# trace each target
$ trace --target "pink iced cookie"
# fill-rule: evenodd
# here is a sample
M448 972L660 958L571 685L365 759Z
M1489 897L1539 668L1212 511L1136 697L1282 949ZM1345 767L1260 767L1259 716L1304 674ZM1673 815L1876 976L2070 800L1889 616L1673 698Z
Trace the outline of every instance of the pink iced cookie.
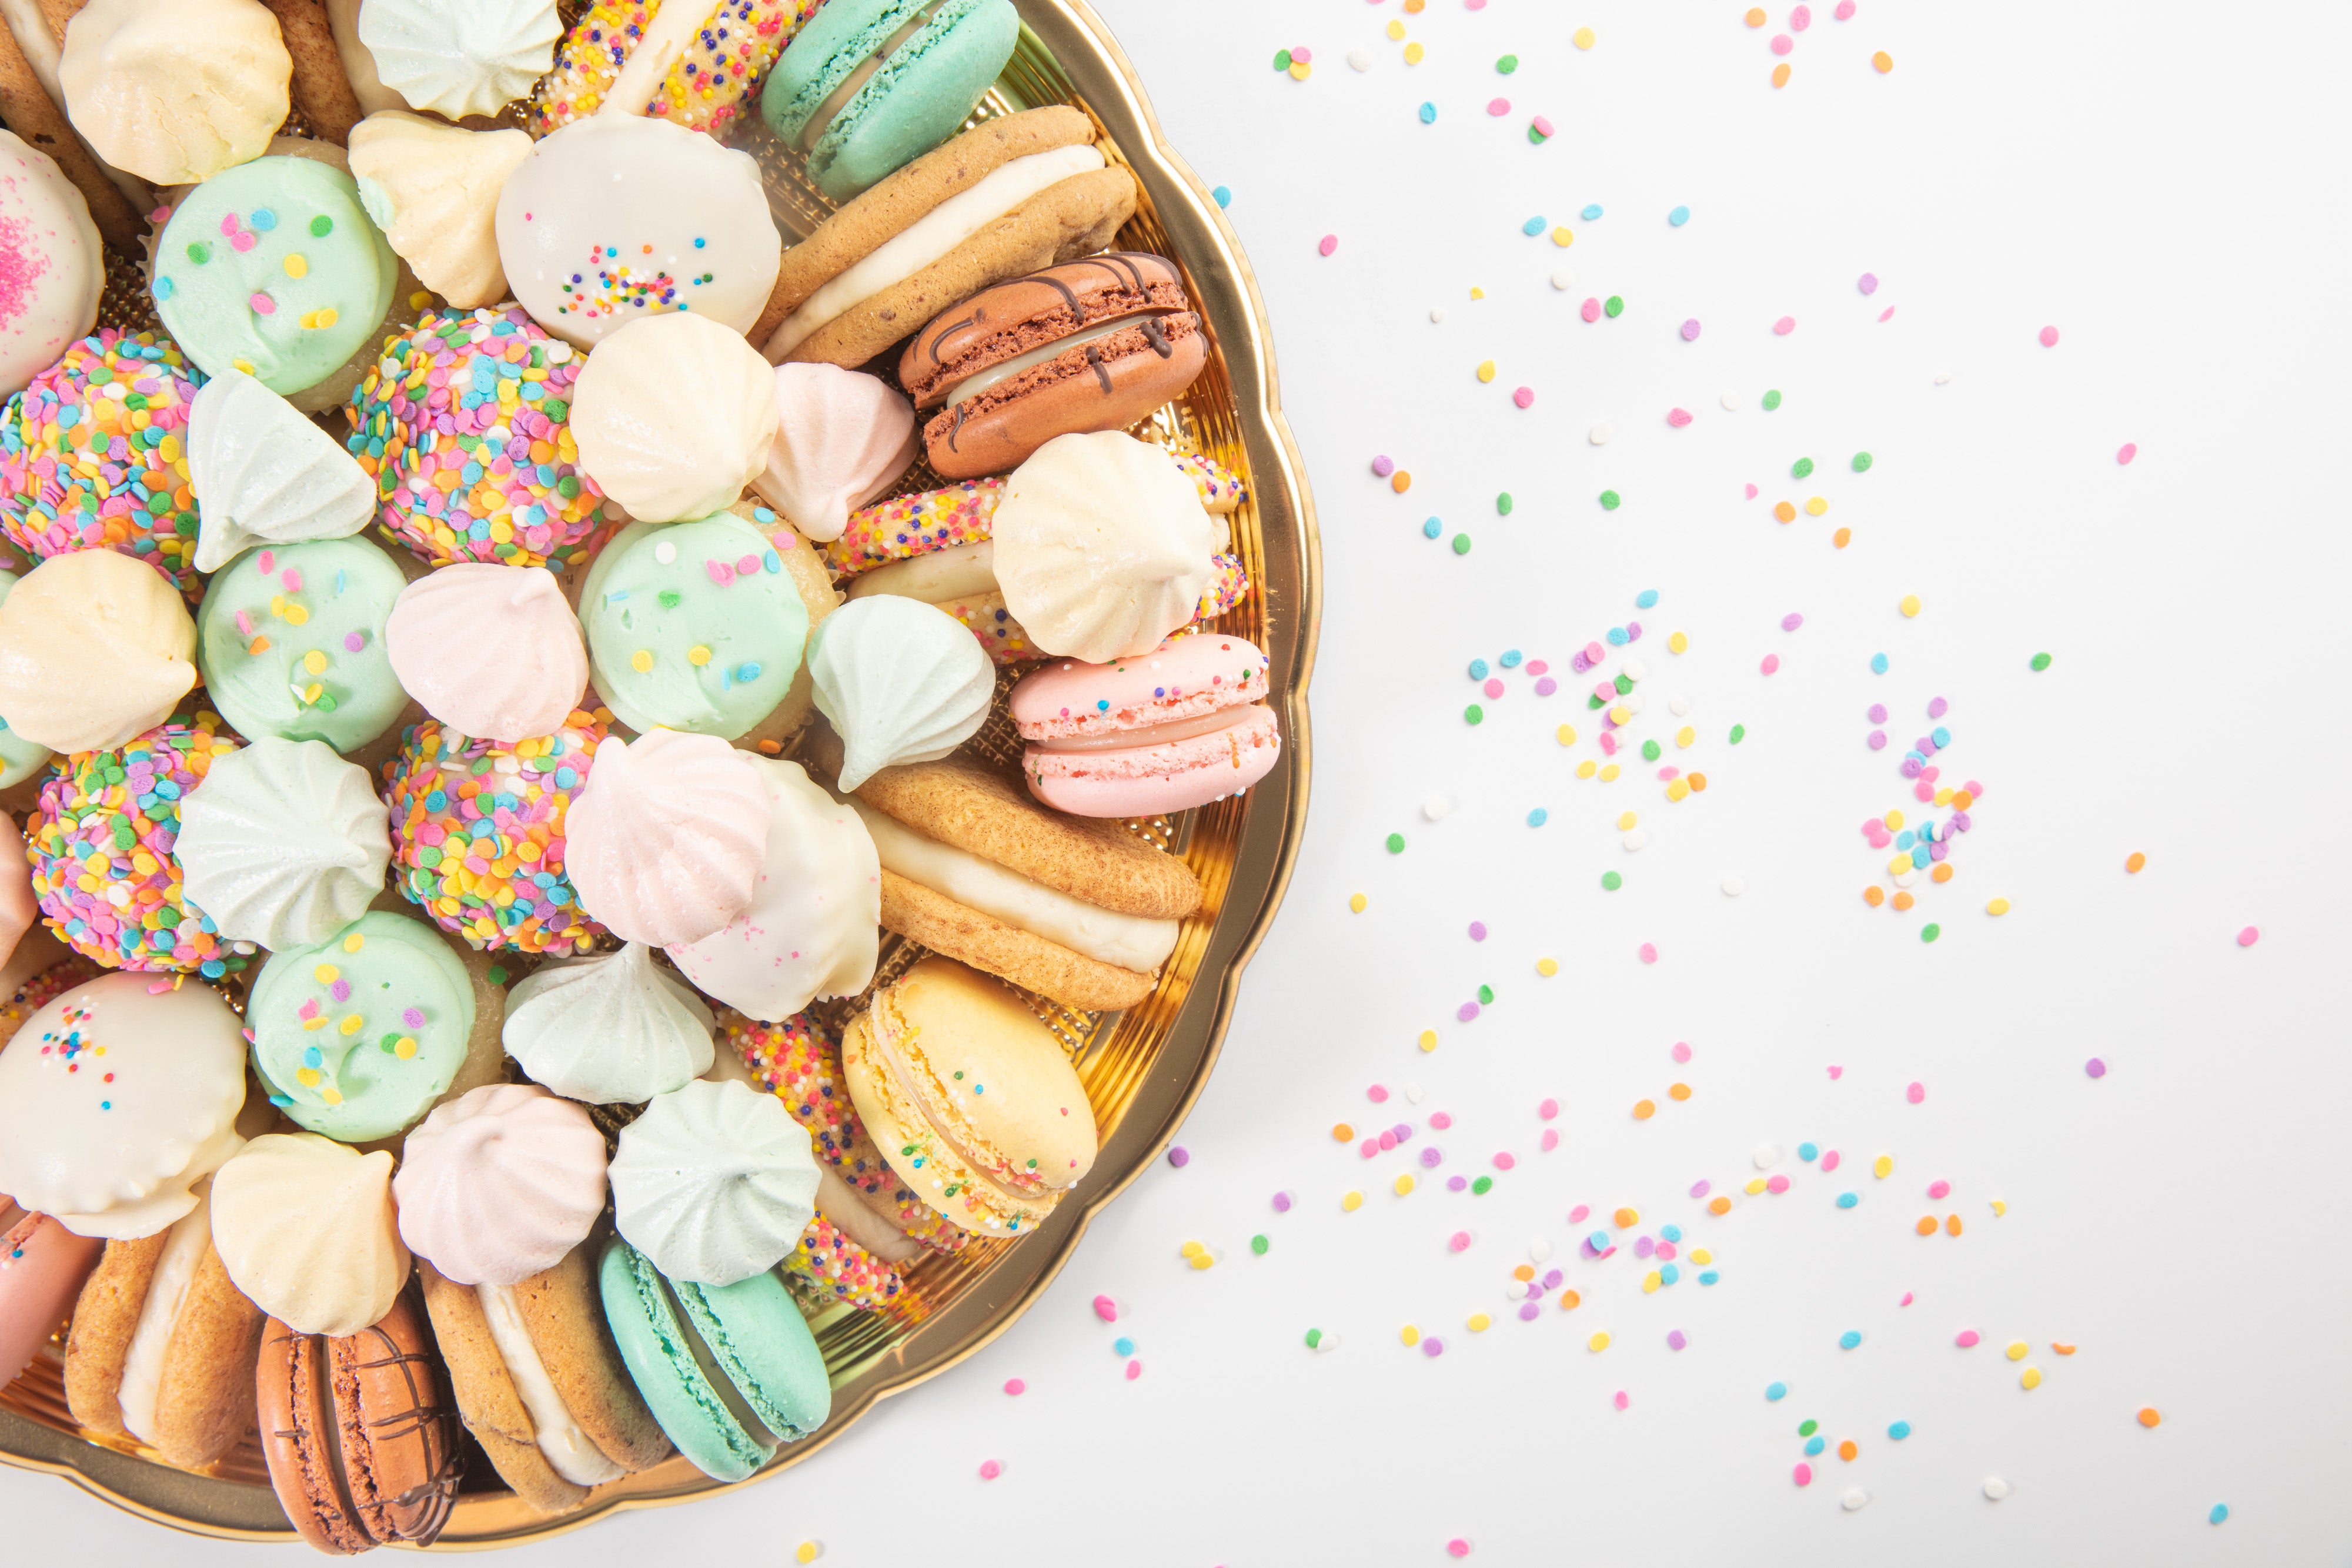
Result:
M48 156L9 131L0 131L0 397L23 390L36 374L55 364L67 348L94 327L104 278L103 249L82 195Z
M1173 637L1149 654L1104 665L1058 660L1022 680L1011 694L1011 715L1024 740L1024 771L1033 795L1055 809L1091 817L1133 817L1178 811L1240 792L1269 773L1279 755L1280 738L1275 714L1261 702L1267 694L1266 657L1244 639L1213 632Z
M71 1310L83 1283L95 1266L105 1242L68 1233L54 1218L18 1208L6 1197L0 1197L0 1385L16 1378Z

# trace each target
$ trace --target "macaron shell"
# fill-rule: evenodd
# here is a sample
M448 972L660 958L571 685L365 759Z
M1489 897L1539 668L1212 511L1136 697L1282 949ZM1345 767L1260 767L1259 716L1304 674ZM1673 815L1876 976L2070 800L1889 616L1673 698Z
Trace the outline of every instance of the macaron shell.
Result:
M107 1243L72 1234L46 1215L23 1213L0 1239L0 1386L22 1372L67 1317Z
M1171 813L1212 802L1246 789L1270 773L1281 751L1277 722L1271 709L1260 707L1238 726L1177 741L1131 748L1083 752L1046 752L1033 747L1024 753L1024 769L1033 794L1050 807L1084 817L1121 818Z
M1063 434L1126 430L1189 387L1207 364L1207 340L1196 316L1181 312L1157 321L1158 340L1139 324L1066 351L1018 373L972 399L940 410L924 427L927 455L940 476L954 479L1002 473L1016 467L1048 441Z
M824 1359L805 1322L779 1278L771 1270L721 1287L675 1281L677 1300L719 1365L765 1427L787 1442L805 1437L821 1427L830 1412L831 1391Z
M1020 35L1019 16L1009 0L950 0L942 9L887 57L843 108L810 152L809 173L824 193L839 202L854 196L957 132L1010 58Z
M704 1473L725 1482L745 1479L757 1471L773 1451L743 1428L700 1370L652 1261L616 1237L608 1241L599 1266L599 1286L604 1312L625 1365L654 1416L679 1453Z
M1102 664L1059 659L1032 673L1016 685L1009 699L1009 715L1024 739L1035 740L1133 729L1198 716L1265 697L1268 659L1255 645L1237 636L1205 632L1175 637L1147 653Z

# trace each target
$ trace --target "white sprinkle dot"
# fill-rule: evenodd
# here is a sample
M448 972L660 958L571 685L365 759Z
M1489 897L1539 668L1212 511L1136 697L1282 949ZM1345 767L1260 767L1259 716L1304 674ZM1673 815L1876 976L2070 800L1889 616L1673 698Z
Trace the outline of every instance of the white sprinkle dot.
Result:
M1550 284L1556 290L1566 291L1573 287L1574 279L1571 270L1563 268L1556 271L1550 276Z
M1417 1104L1423 1100L1424 1092L1418 1083L1409 1082L1402 1087L1405 1096L1409 1103Z
M1735 874L1725 876L1721 884L1721 891L1727 896L1737 898L1746 892L1746 883L1742 878Z
M1871 1495L1861 1488L1848 1489L1841 1497L1841 1506L1847 1512L1856 1511L1866 1506L1871 1500Z
M1759 1170L1769 1169L1778 1162L1780 1156L1780 1150L1775 1145L1761 1145L1755 1150L1752 1157L1755 1167Z
M1681 694L1675 694L1670 696L1668 705L1670 712L1676 716L1686 716L1692 707L1689 699Z
M1318 1343L1315 1348L1318 1353L1328 1353L1339 1347L1340 1342L1339 1336L1336 1333L1326 1331L1321 1335Z
M673 564L677 558L677 548L673 543L666 540L656 543L654 554L658 564L667 565Z
M1360 45L1349 49L1347 58L1351 68L1360 72L1369 71L1373 62L1373 55L1370 49Z
M1629 852L1638 852L1648 843L1647 831L1637 827L1624 833L1622 840L1623 847Z
M1637 682L1646 678L1648 673L1645 664L1639 659L1630 655L1625 658L1622 667L1623 672L1629 678Z
M1446 313L1442 307L1432 308L1430 314L1430 320L1433 323L1442 323L1445 319Z
M1538 1239L1529 1244L1528 1252L1531 1262L1541 1263L1547 1261L1552 1254L1553 1249L1551 1244L1546 1239Z
M1983 1493L1988 1499L1997 1501L2007 1498L2011 1492L2010 1483L1998 1476L1985 1478L1982 1487Z
M1589 432L1590 444L1597 446L1608 444L1613 435L1613 431L1611 425L1606 423L1596 423Z
M1433 822L1438 821L1449 814L1454 808L1455 802L1451 797L1444 795L1433 795L1425 800L1422 810L1426 820Z
M1737 392L1725 392L1720 397L1721 406L1727 411L1737 411L1744 402L1743 395Z
M1622 700L1622 705L1627 710L1629 714L1637 715L1643 711L1644 700L1641 695L1637 693L1626 695ZM1633 666L1629 660L1627 674L1631 678L1639 679L1640 676L1633 674Z
M1952 374L1948 371L1937 372L1935 378L1935 384L1938 386L1948 384L1952 379Z

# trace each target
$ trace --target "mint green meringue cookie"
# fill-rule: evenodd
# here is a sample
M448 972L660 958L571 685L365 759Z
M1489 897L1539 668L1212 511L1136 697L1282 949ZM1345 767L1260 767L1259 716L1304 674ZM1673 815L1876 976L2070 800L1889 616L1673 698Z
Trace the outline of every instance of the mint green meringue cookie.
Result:
M246 1012L255 1068L274 1103L306 1129L351 1144L388 1136L420 1120L447 1088L466 1061L476 1018L473 988L464 964L435 928L406 915L373 911L320 944L275 953L254 985Z
M380 736L402 712L407 701L384 649L384 623L407 579L383 549L361 537L267 547L247 551L213 577L197 613L197 662L213 706L243 737L320 740L347 754Z
M799 670L809 627L809 612L779 553L757 528L730 511L697 520L666 525L634 523L596 556L582 589L580 616L587 633L594 686L621 722L641 734L659 727L735 738L751 729L784 700Z
M825 619L818 629L809 656L815 706L843 738L845 750L838 788L852 792L883 767L943 759L978 731L989 714L995 686L993 664L974 635L959 620L929 603L897 595L877 594L851 601Z
M10 787L28 778L48 761L53 754L49 749L26 739L6 725L5 717L0 717L0 789ZM0 602L4 602L21 575L14 570L0 570Z
M240 369L288 397L311 387L344 365L381 325L393 301L398 264L387 242L368 215L352 175L309 157L265 156L224 171L193 188L173 211L156 246L152 288L157 312L169 333L209 376Z

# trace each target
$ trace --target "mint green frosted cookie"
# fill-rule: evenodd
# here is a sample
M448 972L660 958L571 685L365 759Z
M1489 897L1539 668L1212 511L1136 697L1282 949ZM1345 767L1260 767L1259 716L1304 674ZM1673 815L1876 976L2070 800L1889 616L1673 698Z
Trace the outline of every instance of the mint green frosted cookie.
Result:
M669 525L631 524L597 556L583 587L580 613L587 633L595 687L619 719L641 734L659 726L736 739L782 703L801 663L809 624L807 609L776 550L756 527L730 512Z
M275 953L254 983L246 1014L254 1065L273 1103L306 1129L352 1143L389 1136L420 1119L449 1085L466 1059L477 1013L466 967L435 928L405 915L373 911L320 944Z
M227 170L195 186L173 211L157 246L152 289L159 316L173 338L208 375L237 368L288 397L312 386L343 365L381 325L393 300L397 267L394 253L362 205L352 176L310 158L267 155Z
M197 614L197 662L214 707L249 740L273 735L293 740L318 739L346 754L380 736L403 711L407 699L391 666L383 638L386 619L406 580L386 551L363 538L261 547L241 554L212 578Z

